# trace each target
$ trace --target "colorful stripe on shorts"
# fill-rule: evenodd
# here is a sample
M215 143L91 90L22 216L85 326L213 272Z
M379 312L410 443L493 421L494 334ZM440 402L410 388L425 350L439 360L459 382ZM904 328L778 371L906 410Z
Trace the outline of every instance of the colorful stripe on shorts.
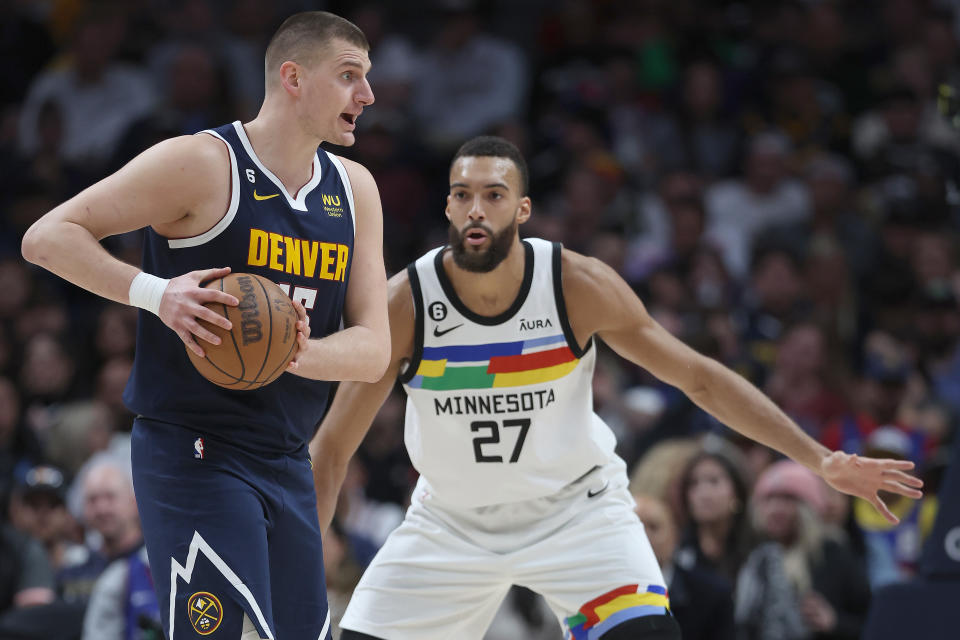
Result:
M650 615L665 615L669 608L668 594L664 586L654 585L647 586L646 591L640 591L639 585L627 585L606 593L583 605L577 614L566 619L566 625L569 631L568 640L595 640L616 625L633 618Z

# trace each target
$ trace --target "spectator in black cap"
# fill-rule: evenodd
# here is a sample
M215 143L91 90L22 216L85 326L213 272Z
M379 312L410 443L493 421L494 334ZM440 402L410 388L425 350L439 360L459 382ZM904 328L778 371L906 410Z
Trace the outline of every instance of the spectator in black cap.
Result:
M55 467L44 465L38 465L29 470L14 488L10 506L10 519L13 526L42 543L46 551L48 559L55 570L63 565L75 544L76 524L66 508L66 485L63 473Z
M0 521L6 520L7 504L17 475L23 473L41 460L43 452L40 444L33 431L26 427L23 420L20 394L13 382L8 377L0 376Z

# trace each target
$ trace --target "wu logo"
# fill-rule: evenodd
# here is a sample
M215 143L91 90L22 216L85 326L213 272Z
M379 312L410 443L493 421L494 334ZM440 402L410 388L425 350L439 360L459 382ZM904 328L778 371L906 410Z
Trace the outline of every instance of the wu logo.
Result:
M339 195L335 195L333 196L325 194L322 194L322 201L324 205L329 206L334 206L339 207L341 203L340 200Z

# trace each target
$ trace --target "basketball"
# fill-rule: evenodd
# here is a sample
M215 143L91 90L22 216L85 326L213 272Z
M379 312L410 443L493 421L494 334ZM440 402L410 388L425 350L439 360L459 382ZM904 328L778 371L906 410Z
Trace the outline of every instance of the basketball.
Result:
M225 277L207 282L204 287L217 288L236 297L240 305L233 307L218 303L206 303L207 307L231 320L232 329L228 331L199 319L200 324L222 339L218 346L198 339L206 355L202 359L187 348L187 355L199 373L212 383L232 390L248 390L262 387L280 376L297 353L297 328L298 315L290 299L279 286L266 278L251 273L231 273Z

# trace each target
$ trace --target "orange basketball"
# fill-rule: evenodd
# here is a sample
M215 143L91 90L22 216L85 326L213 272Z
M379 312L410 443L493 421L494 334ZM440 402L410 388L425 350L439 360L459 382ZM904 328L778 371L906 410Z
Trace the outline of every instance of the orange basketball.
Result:
M222 339L218 346L202 340L198 340L206 355L202 359L187 348L187 355L200 374L211 382L225 388L237 390L255 389L270 383L282 374L297 352L297 312L289 298L280 287L266 278L250 273L231 273L225 277L207 282L204 287L217 288L234 296L239 300L239 306L233 307L218 303L206 303L207 307L228 318L232 324L232 329L228 331L199 319L201 325Z

